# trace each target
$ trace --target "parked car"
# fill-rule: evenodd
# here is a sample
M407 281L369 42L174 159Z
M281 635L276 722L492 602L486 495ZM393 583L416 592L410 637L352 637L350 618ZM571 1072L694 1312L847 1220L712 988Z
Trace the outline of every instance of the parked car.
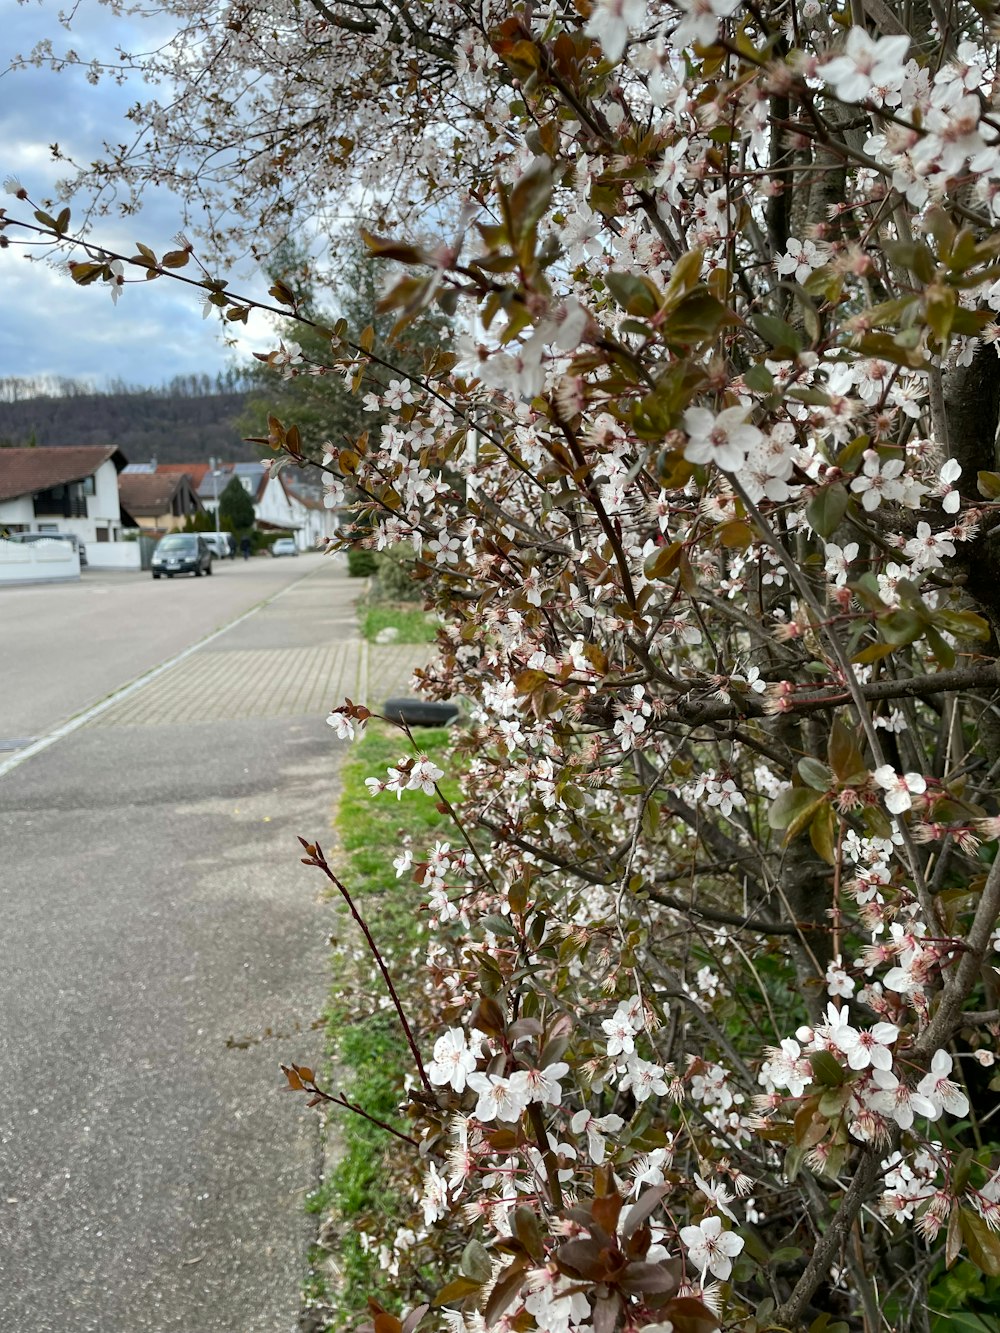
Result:
M236 559L236 545L231 533L223 532L206 532L197 534L206 542L216 558L221 559Z
M151 564L152 578L157 579L164 575L169 578L181 573L193 573L197 578L204 574L212 575L212 552L202 534L171 533L161 538L154 551Z
M273 556L297 556L298 550L294 539L289 537L279 538L272 544L271 548Z
M24 544L30 544L50 540L55 540L67 542L72 545L78 554L81 568L87 567L88 563L85 544L76 534L60 532L18 532L10 534L9 540Z

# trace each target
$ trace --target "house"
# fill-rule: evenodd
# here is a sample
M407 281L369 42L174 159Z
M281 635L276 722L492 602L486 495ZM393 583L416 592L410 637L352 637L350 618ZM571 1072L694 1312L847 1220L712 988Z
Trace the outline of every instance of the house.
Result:
M100 547L118 544L124 527L132 525L130 516L121 512L117 475L128 465L125 456L114 445L102 446L42 446L27 448L0 448L0 531L74 533L87 547L90 565L120 564L108 550L106 560L101 558Z
M266 480L267 470L262 463L242 463L220 462L213 468L208 464L177 464L167 465L171 470L184 471L192 476L200 502L207 512L214 513L223 493L233 477L237 477L255 505Z
M192 485L190 477L183 472L165 474L158 471L148 471L149 465L133 465L125 468L118 478L119 495L122 508L132 516L140 530L156 535L183 527L187 519L203 511L203 507Z
M279 528L293 532L299 550L314 549L321 540L335 535L338 525L338 514L324 505L323 490L318 478L310 476L305 469L284 468L275 475L268 473L256 504L258 526L265 528Z
M214 513L220 497L234 476L240 481L254 505L257 526L263 531L276 530L293 532L300 550L313 549L321 539L335 535L339 515L324 506L321 479L318 469L283 469L274 477L266 465L258 462L242 463L220 462L213 468L209 463L184 463L161 465L138 465L136 469L154 469L157 476L187 475L201 504L206 512Z

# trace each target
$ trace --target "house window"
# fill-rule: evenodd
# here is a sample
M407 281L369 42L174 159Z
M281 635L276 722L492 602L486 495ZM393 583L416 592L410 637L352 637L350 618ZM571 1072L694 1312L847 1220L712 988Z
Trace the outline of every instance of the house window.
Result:
M95 477L92 475L87 477L80 483L81 493L85 496L91 496L95 495Z
M39 523L37 529L39 533L59 532L59 525L52 523Z
M98 526L96 529L96 541L99 543L106 543L110 540L108 527L104 526L105 527Z

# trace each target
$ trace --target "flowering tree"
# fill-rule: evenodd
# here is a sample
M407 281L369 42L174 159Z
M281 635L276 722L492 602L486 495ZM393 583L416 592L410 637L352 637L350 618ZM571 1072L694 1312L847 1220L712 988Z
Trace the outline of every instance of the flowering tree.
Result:
M456 1258L451 1281L401 1326L442 1316L451 1329L897 1329L963 1328L947 1312L1000 1292L1000 1145L992 1137L997 1009L1000 560L997 553L1000 261L1000 148L996 43L980 6L891 6L620 0L534 6L380 3L348 6L223 6L179 69L181 117L148 108L150 159L112 164L137 183L162 160L192 192L220 184L177 167L196 122L260 147L232 160L243 198L329 205L333 159L400 230L366 237L395 274L384 302L402 327L437 305L459 331L404 379L362 330L328 329L325 361L273 353L285 375L342 373L391 423L325 453L330 504L357 493L371 547L408 546L442 624L439 658L419 682L430 698L466 697L471 715L455 839L399 858L425 889L433 936L420 984L402 991L382 968L414 1059L407 1111L419 1213L405 1240ZM235 321L254 307L205 269L186 277L193 248L128 256L75 241L74 278L111 287L174 273ZM441 774L415 747L368 786L378 801L435 788ZM219 108L248 67L262 70L245 107L255 141ZM40 211L5 228L70 244L69 217ZM271 420L271 444L294 464L304 448L295 424ZM346 700L329 717L344 739L368 723L369 712ZM315 157L335 127L312 119L312 99L343 120L335 154ZM351 897L315 842L305 856ZM292 1067L289 1082L323 1099L311 1071ZM296 318L295 294L276 284L274 301ZM212 98L193 75L212 61ZM378 1311L377 1333L400 1326Z

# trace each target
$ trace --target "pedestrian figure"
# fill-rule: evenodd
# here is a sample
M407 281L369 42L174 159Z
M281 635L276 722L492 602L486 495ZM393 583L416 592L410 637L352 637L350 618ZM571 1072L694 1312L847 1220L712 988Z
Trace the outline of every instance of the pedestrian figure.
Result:
M244 560L248 560L251 552L251 542L249 536L244 535L241 540L240 547Z

